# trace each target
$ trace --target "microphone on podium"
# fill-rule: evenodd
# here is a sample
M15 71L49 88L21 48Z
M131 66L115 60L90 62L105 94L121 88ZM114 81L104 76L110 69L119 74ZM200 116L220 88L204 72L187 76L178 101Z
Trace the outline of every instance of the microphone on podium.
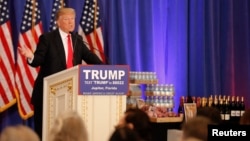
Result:
M104 56L104 60L103 60L105 64L109 64L109 60L105 53L102 51L101 51L97 48L91 45L87 42L83 40L82 36L80 35L76 32L70 32L70 34L76 36L76 40L74 42L74 48L76 45L77 39L81 40L83 43L84 44L89 47L91 47L91 48L99 53L100 53L101 56Z

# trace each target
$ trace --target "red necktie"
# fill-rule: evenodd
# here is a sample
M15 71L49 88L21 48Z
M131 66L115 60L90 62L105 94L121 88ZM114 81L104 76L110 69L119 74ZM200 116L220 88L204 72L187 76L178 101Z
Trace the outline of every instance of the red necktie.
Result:
M67 45L68 43L68 53L67 64L67 68L69 68L73 66L73 52L71 40L71 36L69 35L66 37L68 38L67 43L68 41Z

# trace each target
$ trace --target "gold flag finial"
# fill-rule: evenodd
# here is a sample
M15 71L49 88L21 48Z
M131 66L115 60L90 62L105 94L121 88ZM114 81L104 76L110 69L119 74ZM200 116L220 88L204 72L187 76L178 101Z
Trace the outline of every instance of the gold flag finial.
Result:
M60 4L63 9L64 6L64 0L61 0Z

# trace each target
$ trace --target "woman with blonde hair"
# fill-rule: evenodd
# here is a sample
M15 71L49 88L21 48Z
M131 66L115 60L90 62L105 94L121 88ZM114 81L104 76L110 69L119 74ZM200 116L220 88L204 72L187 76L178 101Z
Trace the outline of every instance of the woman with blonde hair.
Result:
M49 134L49 141L87 141L88 139L87 132L84 122L78 113L74 111L68 111L66 112L61 113L63 114L59 114L57 118L56 118L52 127Z
M40 141L39 137L38 136L30 127L23 125L17 125L15 126L9 126L3 129L2 133L0 135L0 141Z

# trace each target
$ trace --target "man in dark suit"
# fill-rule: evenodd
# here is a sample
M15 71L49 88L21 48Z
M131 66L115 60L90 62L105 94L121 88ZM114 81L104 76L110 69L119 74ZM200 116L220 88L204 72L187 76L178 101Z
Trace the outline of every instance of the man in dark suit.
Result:
M70 45L73 49L73 59L68 61L75 65L82 64L82 61L84 61L88 64L103 64L103 62L93 53L88 49L82 40L82 37L76 34L70 34L74 31L75 25L75 10L71 8L62 8L58 10L56 16L56 20L58 28L55 30L48 33L44 33L39 37L39 41L36 49L34 53L27 47L19 47L20 53L26 57L28 61L27 61L30 66L35 67L40 67L38 75L34 84L31 101L34 107L34 122L35 130L38 135L42 139L42 121L43 113L43 81L44 77L45 77L63 70L67 69L68 51L68 35L72 36L71 37L71 45Z

